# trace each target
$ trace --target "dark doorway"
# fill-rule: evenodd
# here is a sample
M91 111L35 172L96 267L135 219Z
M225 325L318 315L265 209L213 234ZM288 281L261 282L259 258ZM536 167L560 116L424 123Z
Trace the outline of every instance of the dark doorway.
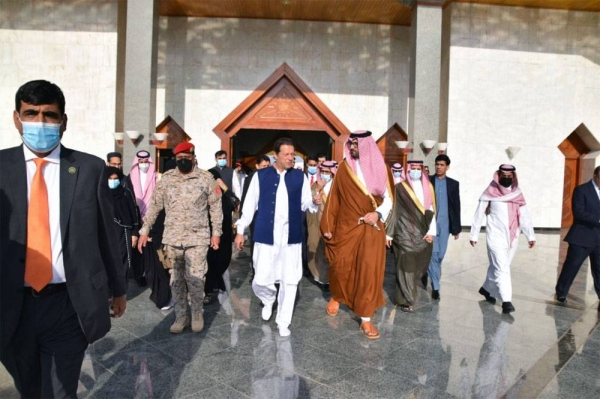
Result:
M297 143L296 154L305 157L311 154L323 153L331 160L334 140L325 132L321 131L289 130L247 129L241 129L232 139L232 159L242 159L247 167L253 167L256 156L263 154L272 154L275 141L281 137L290 137Z

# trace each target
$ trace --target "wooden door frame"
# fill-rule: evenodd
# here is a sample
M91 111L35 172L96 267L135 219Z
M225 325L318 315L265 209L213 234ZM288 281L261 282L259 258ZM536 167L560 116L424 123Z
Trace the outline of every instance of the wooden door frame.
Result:
M576 131L574 131L557 146L565 158L565 162L563 180L563 206L561 212L561 227L563 228L572 226L573 219L572 212L568 213L564 211L565 207L570 210L572 207L571 201L574 188L581 183L583 164L583 159L590 151L590 149ZM574 161L576 162L574 182L570 187L567 187L567 161Z
M226 151L232 159L231 149L232 139L241 129L286 130L324 131L334 140L332 158L340 162L343 157L343 146L350 134L349 130L294 71L287 63L283 63L243 101L212 130L221 139L221 149Z

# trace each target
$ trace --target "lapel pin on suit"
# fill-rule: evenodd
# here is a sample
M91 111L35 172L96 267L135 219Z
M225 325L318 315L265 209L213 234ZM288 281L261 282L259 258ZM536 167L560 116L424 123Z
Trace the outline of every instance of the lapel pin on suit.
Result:
M76 167L69 167L68 170L69 174L73 175L75 174L77 170Z

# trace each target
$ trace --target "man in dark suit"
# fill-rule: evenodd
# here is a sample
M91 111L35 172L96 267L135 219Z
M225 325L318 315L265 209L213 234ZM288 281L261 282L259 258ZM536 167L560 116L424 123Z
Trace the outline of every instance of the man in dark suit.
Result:
M567 255L555 289L557 300L564 303L570 288L585 259L589 257L595 291L600 299L600 171L600 165L594 169L593 179L575 188L572 199L572 209L574 217L574 222L564 240L569 243ZM598 310L600 311L600 304Z
M440 288L441 269L441 265L447 249L449 235L452 234L458 240L461 229L459 182L446 176L446 174L450 166L450 158L444 154L436 156L435 163L435 168L436 172L435 176L430 176L429 178L435 190L437 209L436 217L437 227L437 234L434 240L434 244L432 256L427 273L422 278L423 285L427 286L427 276L429 275L431 279L432 289L432 299L439 300L440 296L439 292Z
M67 116L64 112L65 100L60 87L43 80L27 82L17 90L13 119L24 145L0 151L0 297L0 359L13 378L16 387L22 397L75 398L82 363L87 346L105 335L110 329L109 304L109 288L113 295L111 306L114 317L120 317L126 308L124 277L119 269L115 225L112 221L112 203L103 159L63 147L59 142L67 126Z

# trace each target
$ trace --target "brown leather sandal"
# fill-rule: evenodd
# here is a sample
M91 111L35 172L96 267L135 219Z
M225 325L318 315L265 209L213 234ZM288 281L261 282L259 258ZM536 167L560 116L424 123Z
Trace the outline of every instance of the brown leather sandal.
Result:
M331 316L335 316L337 315L339 311L340 303L334 300L335 299L330 299L330 300L326 308L326 313Z
M363 321L360 326L360 329L363 333L367 339L372 339L370 340L378 339L380 338L380 334L376 328L371 322L367 321Z

